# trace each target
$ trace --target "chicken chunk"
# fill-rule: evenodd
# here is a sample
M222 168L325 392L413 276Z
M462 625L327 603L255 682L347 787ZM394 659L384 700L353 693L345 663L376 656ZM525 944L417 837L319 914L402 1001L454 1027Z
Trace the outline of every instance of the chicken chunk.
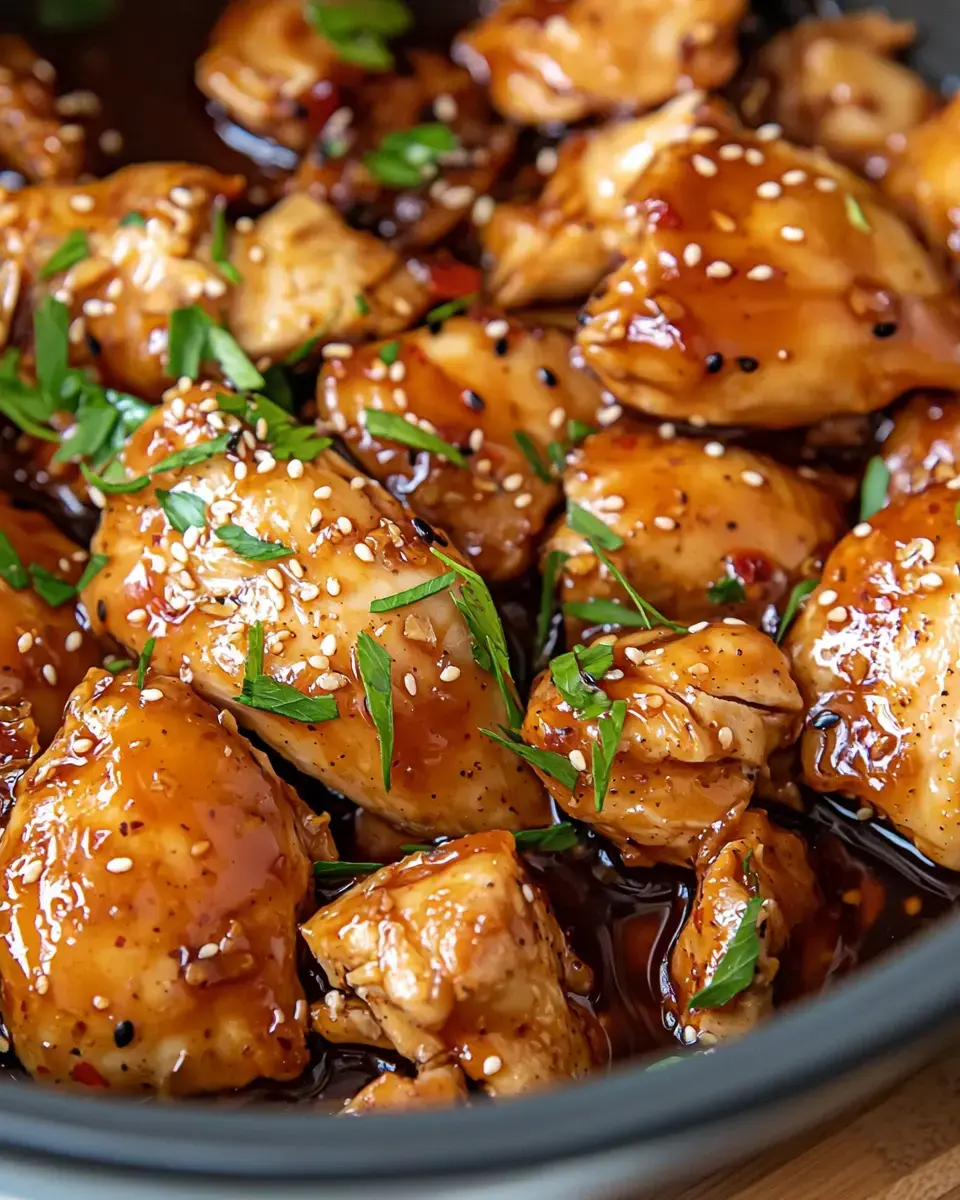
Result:
M701 869L693 910L682 930L670 959L670 973L684 1041L699 1040L705 1045L747 1032L773 1012L774 982L793 931L814 916L820 902L818 885L802 837L773 824L763 812L749 811L741 817L714 858ZM725 1003L691 1008L689 1002L715 979L717 969L746 918L752 928L753 914L747 915L748 902L759 897L763 901L755 920L755 938L759 951L751 983Z
M895 414L888 434L882 445L882 455L890 474L887 490L887 503L923 491L932 484L950 482L956 477L960 461L960 403L956 397L943 395L918 393L910 398Z
M391 1072L386 1072L366 1086L344 1105L343 1114L357 1115L373 1111L399 1111L447 1106L464 1102L467 1095L464 1075L458 1066L442 1065L424 1069L414 1079Z
M0 492L0 558L4 569L0 573L0 706L28 703L42 744L47 745L57 731L68 696L90 667L101 663L101 653L73 588L83 574L89 555L58 532L44 515L16 508Z
M799 731L802 705L783 654L767 636L733 619L733 624L716 622L681 635L662 628L598 639L592 646L610 643L612 664L600 679L588 679L593 704L610 703L604 715L587 715L559 690L551 668L534 683L521 733L527 745L563 756L578 774L574 788L537 769L557 804L573 817L588 823L616 844L629 865L664 863L686 866L714 852L718 840L748 805L758 773L774 750L793 743ZM625 702L622 729L610 762L609 787L598 808L592 764L601 724L616 721L615 703Z
M394 250L371 235L348 227L332 206L301 193L288 196L245 229L234 233L231 256L243 274L243 284L234 290L228 312L228 324L245 351L255 360L265 355L276 361L311 339L356 339L373 334L382 336L407 328L430 304L427 272L420 264L402 261Z
M240 193L242 178L222 176L208 168L183 164L148 164L124 168L108 178L80 186L31 187L5 197L9 218L0 231L0 340L5 345L19 301L24 329L30 326L26 315L50 290L69 307L75 365L94 364L107 385L125 388L140 396L157 398L170 381L166 373L167 325L172 310L198 303L216 318L228 286L208 256L213 208ZM85 233L89 251L66 270L57 271L46 281L37 277L68 236Z
M605 523L624 544L608 556L643 597L669 617L685 623L729 614L774 630L777 611L796 582L818 575L826 554L845 528L843 509L831 492L767 456L735 446L689 438L664 438L656 431L627 421L589 437L570 457L563 481L567 499ZM581 606L595 599L620 601L636 617L624 590L592 552L589 542L563 519L544 544L543 553L559 551L569 556L562 566L560 593L563 602ZM588 626L604 625L579 609L567 618L568 642L574 643Z
M306 18L304 0L230 0L211 34L209 47L196 64L196 83L200 90L241 126L297 150L305 149L315 128L316 111L330 113L337 105L336 96L339 85L358 82L362 71L341 60L336 48Z
M801 744L804 780L819 792L841 791L878 810L934 861L953 870L960 870L960 807L956 801L960 776L960 712L955 699L960 648L957 596L960 592L960 528L955 521L956 491L936 484L877 513L840 542L827 561L820 586L812 593L788 638L788 652L808 712Z
M311 867L298 839L287 787L211 707L176 679L149 672L142 691L133 671L118 676L92 669L69 700L63 729L21 781L9 824L0 842L0 962L4 1018L20 1061L37 1080L134 1091L146 1089L183 1094L241 1087L259 1077L286 1079L297 1076L308 1061L305 1039L307 1008L296 972L296 921L309 892Z
M620 260L623 245L639 236L645 226L645 214L626 199L659 147L687 137L705 100L702 92L689 92L673 100L649 116L570 134L559 148L556 166L535 202L501 202L481 229L482 244L493 264L488 287L497 303L506 307L584 298Z
M343 121L344 108L334 110L290 183L291 188L331 202L354 222L379 233L396 247L421 248L442 240L470 211L477 196L485 196L511 157L517 138L516 128L501 122L492 111L485 91L443 55L423 50L410 52L411 75L373 76L361 89L353 107L354 119L348 124ZM439 157L439 176L428 168L420 186L404 185L400 179L387 179L364 159L379 152L384 138L413 132L425 122L446 126L457 145Z
M152 470L171 452L217 450L200 463L156 476L143 491L109 495L92 548L109 560L84 593L94 623L137 652L151 635L157 638L153 660L159 669L184 675L203 696L234 709L238 720L306 773L410 831L432 835L542 825L547 818L547 803L538 782L522 763L481 736L479 727L498 728L507 714L495 682L474 660L472 636L448 588L417 603L372 614L370 603L436 580L448 567L428 549L435 532L411 520L385 490L358 474L334 452L322 451L311 460L275 461L291 428L280 423L264 431L270 442L258 441L237 415L216 410L224 394L208 385L172 395L134 434L124 453L124 463L136 475ZM365 696L357 647L363 633L389 654L394 747L384 746L392 785L384 779L379 730ZM285 686L280 702L259 709L239 702L254 622L262 622L266 652L263 669L247 666L271 695ZM206 506L202 525L180 534L165 517L155 485L189 492ZM336 708L337 720L316 713L320 698Z
M54 68L17 35L0 35L0 157L9 166L34 183L67 183L76 180L83 168L85 152L85 132L82 126L72 121L65 123L60 120L57 112Z
M955 274L960 273L960 95L945 107L907 135L905 148L894 160L882 184L885 193L910 217L934 252L948 263Z
M328 359L317 385L318 416L342 437L358 462L427 520L442 526L485 579L504 580L522 574L530 565L536 540L561 494L546 451L550 443L565 444L567 420L592 423L600 406L600 388L569 364L570 338L554 329L528 330L499 318L487 321L461 316L447 320L438 333L421 327L393 343L368 346L344 359ZM461 466L427 450L417 452L368 431L365 414L380 411L416 419L466 456ZM516 438L528 437L536 467L528 460Z
M889 157L899 149L905 133L927 118L935 98L920 76L896 60L896 56L910 47L917 33L912 21L894 21L881 11L867 11L823 19L811 18L783 30L759 50L742 108L751 125L776 120L792 141L823 147L833 158L875 178L884 174Z
M587 115L652 108L691 86L707 89L722 86L738 66L737 27L748 8L744 0L678 0L666 5L656 0L506 0L460 37L456 52L478 77L489 81L493 102L507 117L525 124L575 121Z
M38 731L29 701L16 704L0 704L0 827L5 826L14 802L14 793L20 778L40 751Z
M776 137L773 127L746 134L718 115L704 130L716 129L715 140L695 130L688 140L660 149L629 198L649 211L648 230L584 312L578 337L586 362L623 403L652 414L716 424L742 424L773 428L803 425L834 414L874 411L913 387L954 387L959 375L960 305L947 280L904 225L871 186L817 153L795 149Z
M561 931L540 890L528 879L510 835L501 831L471 836L381 869L318 912L301 931L334 988L362 998L399 1051L414 1062L423 1063L448 1053L493 1096L515 1095L586 1074L594 1060L585 1030L586 1015L566 994L583 986L586 968L573 962Z

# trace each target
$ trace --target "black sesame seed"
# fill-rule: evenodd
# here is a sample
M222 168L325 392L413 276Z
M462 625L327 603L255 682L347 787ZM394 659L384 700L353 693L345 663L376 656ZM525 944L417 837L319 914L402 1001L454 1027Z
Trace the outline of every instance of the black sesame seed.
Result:
M86 337L86 345L91 355L95 357L101 354L102 347L100 341L93 335L87 332Z
M840 723L841 719L840 715L829 710L825 710L819 714L812 720L811 725L816 729L822 731L828 730Z
M551 388L557 386L557 377L549 368L541 366L537 371L537 377L544 385Z
M508 341L506 337L499 337L494 343L493 347L495 355L499 357L503 357L507 355L508 351Z
M420 538L428 545L436 543L442 546L448 546L447 540L433 529L431 525L420 517L413 517L412 522L414 529Z
M709 373L714 374L722 370L724 363L724 356L718 352L714 352L707 355L705 362L706 369Z
M462 392L462 398L467 407L476 412L483 412L485 408L485 403L482 397L477 393L471 389L467 388Z
M757 359L750 356L742 356L738 358L738 365L741 371L748 374L756 371L760 365Z
M133 1023L129 1020L119 1021L115 1027L113 1036L115 1044L118 1048L123 1048L129 1045L133 1041L135 1032Z
M588 324L590 320L590 315L584 310L582 310L577 313L576 320L577 324L582 325Z
M238 449L242 439L242 430L237 430L229 439L227 443L226 449L228 453L235 454Z
M882 339L890 337L896 334L898 327L896 323L892 322L879 322L873 326L872 332L874 336Z
M107 607L104 600L100 599L97 603L97 617L101 622L105 622L107 617Z

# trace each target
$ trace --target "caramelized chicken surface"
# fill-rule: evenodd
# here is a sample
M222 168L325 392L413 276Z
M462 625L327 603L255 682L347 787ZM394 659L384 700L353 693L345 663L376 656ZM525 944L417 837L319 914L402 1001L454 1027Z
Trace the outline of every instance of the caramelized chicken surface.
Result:
M932 484L950 482L955 478L960 460L960 405L956 397L939 394L917 393L897 410L882 446L882 456L890 474L886 498L888 503L924 490Z
M476 569L488 580L515 578L528 568L547 517L561 497L550 461L548 446L566 447L568 421L592 424L602 412L600 390L588 376L569 365L570 338L555 329L529 329L498 317L487 320L460 315L444 322L439 332L432 327L414 330L395 342L365 347L344 358L328 358L318 381L317 408L322 428L338 433L361 466L429 522L441 525ZM418 451L368 431L366 413L380 411L415 421L463 454L462 465L428 450ZM517 438L528 439L531 462Z
M416 262L403 262L395 251L371 235L348 227L332 206L301 193L288 196L254 222L233 233L231 256L244 278L231 297L227 317L232 332L251 358L281 359L311 339L358 339L372 334L382 336L405 329L430 305L427 269Z
M814 591L788 637L788 650L807 711L802 747L804 781L820 792L840 791L879 811L934 861L954 870L960 869L960 808L956 801L960 767L960 711L955 701L957 660L960 655L959 579L960 531L955 518L957 493L947 485L936 485L880 511L841 540L828 559L819 588Z
M556 163L539 197L533 202L501 202L481 230L481 238L490 262L489 288L496 302L505 307L584 298L620 260L624 246L643 232L646 217L642 209L628 203L628 196L660 147L688 137L705 98L702 92L687 92L648 116L572 133L560 145Z
M611 759L608 790L598 810L592 763L600 725L614 716L583 715L559 689L551 668L542 673L533 686L522 730L526 744L564 756L578 774L572 791L556 778L539 772L554 800L568 815L587 823L615 843L631 866L667 863L688 867L713 850L725 831L747 807L758 773L774 750L791 744L799 733L802 703L783 654L767 636L731 617L722 622L702 623L683 635L661 628L596 639L592 647L608 642L613 652L612 665L600 679L590 678L591 690L626 705L622 730Z
M428 247L448 235L470 211L478 197L484 197L511 158L518 131L495 116L486 94L466 71L453 65L445 56L429 51L410 51L410 75L373 76L359 91L351 110L342 107L331 112L289 186L335 205L341 212L402 248ZM433 127L443 124L456 144L433 164L425 164L422 182L416 187L391 178L376 168L376 157L386 137L417 130L424 122Z
M714 1044L717 1040L744 1034L773 1013L774 986L781 959L794 930L815 915L819 899L817 881L802 837L772 823L764 813L750 810L728 832L726 840L714 857L702 866L694 906L670 958L670 973L684 1042L700 1041L704 1045ZM714 1004L704 995L705 1006L697 1006L695 999L715 978L717 970L744 920L754 920L760 950L751 984L724 1003ZM755 919L746 917L750 900L763 900Z
M806 19L778 33L757 53L752 80L740 108L751 125L776 120L791 141L823 147L833 158L875 179L883 175L889 160L902 146L904 134L923 121L934 105L934 96L921 77L896 59L913 44L917 32L913 21L894 21L881 11L864 11L836 17Z
M157 669L183 675L206 698L233 709L238 720L301 770L407 830L431 835L544 825L548 818L543 790L525 765L478 733L506 722L506 712L495 682L474 660L470 633L447 588L415 604L371 614L371 602L432 581L449 568L429 551L429 541L387 492L328 450L309 461L278 462L263 441L239 417L218 411L218 390L208 385L172 395L133 435L123 456L128 472L142 475L171 453L219 441L220 452L195 465L155 477L149 488L108 497L92 547L109 561L83 594L94 624L138 653L153 635ZM258 620L264 628L264 673L306 697L336 700L337 719L299 719L238 703L250 645L250 628ZM395 737L390 788L385 787L378 731L366 700L357 657L358 635L365 632L389 653ZM197 495L207 508L204 526L180 535L163 513L156 490L163 485ZM217 535L228 524L262 543L247 559Z
M243 181L200 166L173 163L130 166L105 179L85 184L32 187L4 197L9 218L0 229L0 344L7 345L15 315L14 343L22 344L30 327L29 314L49 292L69 307L72 353L76 365L93 363L105 384L155 399L170 382L166 366L168 322L172 310L197 304L218 319L229 286L208 256L214 206L238 195ZM70 235L85 234L90 251L66 270L55 271L47 280L37 277Z
M20 782L10 822L0 841L0 962L4 1018L20 1060L32 1075L47 1082L136 1091L147 1089L182 1094L240 1087L259 1077L287 1079L298 1075L308 1061L305 1040L307 1008L295 967L296 920L308 897L310 866L298 838L287 786L215 710L179 680L149 671L142 690L133 671L115 677L93 669L72 694L60 733Z
M47 745L59 727L66 699L90 667L100 664L102 655L84 612L70 588L79 581L90 555L63 536L41 513L18 509L0 492L0 545L6 565L8 543L18 562L0 572L0 705L28 704L42 743Z
M685 142L664 146L640 177L630 199L649 211L648 230L585 310L578 338L586 362L622 403L665 418L777 428L807 424L829 415L875 411L912 387L954 387L960 373L955 347L960 336L960 299L905 225L871 186L817 153L790 147L769 127L747 134L718 112Z
M445 1106L462 1103L467 1097L464 1075L459 1067L452 1065L440 1065L422 1070L414 1079L391 1072L381 1074L344 1105L343 1113L357 1115L373 1111L398 1111Z
M12 35L0 35L0 159L33 183L68 183L77 179L83 167L85 151L85 132L83 126L73 121L64 122L58 117L55 86L56 73L51 63L39 56L22 38Z
M715 441L669 436L631 422L621 422L590 437L571 455L564 476L565 498L603 522L624 544L607 555L641 596L671 618L683 623L733 615L774 632L778 613L795 583L818 575L825 555L845 528L844 511L831 492L765 455ZM543 544L544 555L556 550L568 556L560 569L560 598L565 604L588 605L593 600L617 600L636 624L636 613L622 587L592 551L589 541L562 519ZM587 627L613 623L567 614L568 644L575 644Z
M336 47L316 30L306 17L304 0L230 0L211 34L209 47L196 64L196 82L201 91L239 125L294 149L304 150L316 128L317 116L335 108L338 86L359 81L362 74L358 68L340 60Z
M950 265L955 277L960 269L960 97L955 97L949 104L907 135L904 149L896 158L883 181L884 191L910 218L921 232L930 248Z
M0 827L5 825L14 801L15 788L20 778L40 751L38 730L32 715L32 707L28 701L12 704L0 703Z
M656 0L506 0L460 36L457 47L460 59L489 84L493 103L507 116L522 123L572 122L589 115L652 108L689 87L712 88L722 86L738 66L737 25L748 9L744 0L673 0L668 5Z
M543 893L528 878L510 835L500 831L470 836L383 868L323 908L301 929L307 943L335 989L362 999L397 1049L415 1063L428 1063L442 1053L452 1056L470 1078L482 1083L491 1096L516 1095L586 1074L594 1058L586 1032L587 1013L569 998L568 991L581 995L590 987L589 970L574 960Z

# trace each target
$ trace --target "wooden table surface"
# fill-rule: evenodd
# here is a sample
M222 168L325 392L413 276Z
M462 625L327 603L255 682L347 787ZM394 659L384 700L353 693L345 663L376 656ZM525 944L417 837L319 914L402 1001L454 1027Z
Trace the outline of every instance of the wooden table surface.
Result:
M960 1049L956 1049L898 1086L867 1111L856 1112L814 1133L760 1156L738 1168L689 1187L665 1194L662 1200L960 1200Z

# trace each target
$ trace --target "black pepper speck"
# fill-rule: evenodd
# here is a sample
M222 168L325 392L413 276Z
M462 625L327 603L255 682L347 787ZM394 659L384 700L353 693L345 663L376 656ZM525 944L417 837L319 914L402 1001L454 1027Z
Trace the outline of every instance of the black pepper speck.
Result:
M124 1020L117 1023L114 1029L114 1039L115 1045L119 1048L125 1048L133 1041L135 1032L133 1022Z

